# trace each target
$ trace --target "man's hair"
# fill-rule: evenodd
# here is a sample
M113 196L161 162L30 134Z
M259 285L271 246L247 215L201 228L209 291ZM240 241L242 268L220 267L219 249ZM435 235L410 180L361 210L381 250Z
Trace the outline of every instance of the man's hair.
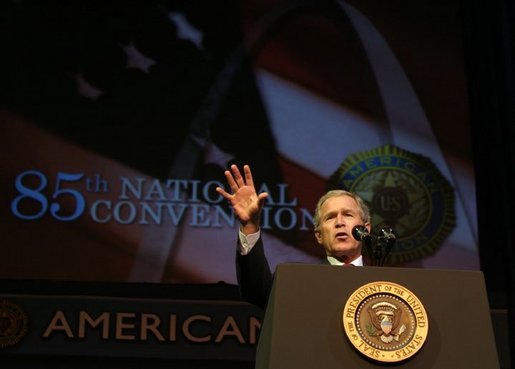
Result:
M342 196L348 196L354 199L358 206L360 213L361 220L365 223L370 223L370 212L368 207L361 197L356 194L355 193L343 190L331 190L322 196L319 200L316 207L314 217L314 229L317 230L320 225L320 214L321 208L327 199Z

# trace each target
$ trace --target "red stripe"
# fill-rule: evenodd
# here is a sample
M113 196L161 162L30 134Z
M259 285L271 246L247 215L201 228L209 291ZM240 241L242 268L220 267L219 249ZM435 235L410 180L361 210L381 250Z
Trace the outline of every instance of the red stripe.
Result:
M284 182L288 185L288 192L291 199L297 198L297 209L305 208L313 215L318 199L326 192L326 182L323 178L300 165L280 156L279 163L284 178ZM324 251L322 247L317 247L317 245L312 228L308 231L298 232L288 232L289 236L288 239L282 239L287 242L311 255L315 255L319 257L323 257Z

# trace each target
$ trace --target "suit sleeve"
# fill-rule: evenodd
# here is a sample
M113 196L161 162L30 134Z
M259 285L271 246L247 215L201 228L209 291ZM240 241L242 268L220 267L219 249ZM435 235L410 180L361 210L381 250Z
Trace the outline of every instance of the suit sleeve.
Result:
M267 260L264 251L262 238L260 238L248 255L241 255L237 250L236 257L236 266L238 283L241 297L246 301L265 309L272 284L272 274Z

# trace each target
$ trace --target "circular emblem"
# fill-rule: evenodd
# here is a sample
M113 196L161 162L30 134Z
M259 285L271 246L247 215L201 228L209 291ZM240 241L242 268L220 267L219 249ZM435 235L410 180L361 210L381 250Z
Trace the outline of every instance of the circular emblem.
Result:
M12 347L19 343L26 334L27 333L28 319L25 313L19 305L4 299L0 299L0 348Z
M434 164L427 158L390 145L386 145L373 150L354 154L345 159L339 168L331 177L328 185L329 189L343 189L357 193L370 207L372 219L373 231L377 233L381 227L387 225L393 229L397 238L396 245L390 254L391 265L423 258L435 252L455 226L454 191L450 184L440 173Z
M426 312L421 302L413 293L403 286L389 282L380 281L370 283L362 286L352 293L345 305L343 312L343 326L350 343L366 357L376 361L385 362L397 362L405 360L416 354L422 347L427 337L428 331L428 320Z

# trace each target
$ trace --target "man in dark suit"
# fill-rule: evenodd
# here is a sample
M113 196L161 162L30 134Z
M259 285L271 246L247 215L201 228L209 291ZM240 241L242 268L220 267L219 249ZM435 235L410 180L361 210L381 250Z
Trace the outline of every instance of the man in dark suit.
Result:
M251 171L248 165L243 166L243 176L236 165L232 165L230 169L224 172L232 194L219 187L216 191L230 202L234 212L240 224L236 262L238 280L243 299L262 307L266 305L272 282L272 274L264 252L260 229L260 218L261 212L268 196L266 192L257 194L254 185ZM325 249L327 262L332 265L346 265L363 266L363 259L361 254L362 244L352 236L352 229L357 225L364 225L370 233L371 226L369 209L360 197L353 193L342 190L332 190L323 195L318 202L314 216L314 230L317 243Z

